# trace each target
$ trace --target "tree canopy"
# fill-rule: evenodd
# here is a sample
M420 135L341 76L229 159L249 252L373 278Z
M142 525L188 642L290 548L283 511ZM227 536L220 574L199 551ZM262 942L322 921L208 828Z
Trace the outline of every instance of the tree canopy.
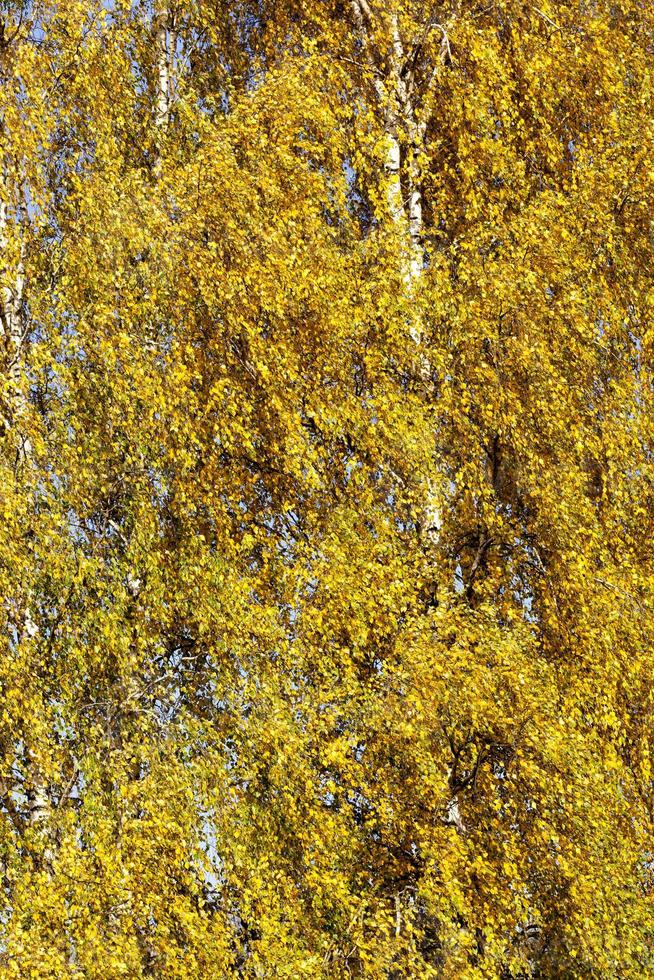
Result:
M0 975L9 978L527 978L640 978L654 974L653 874L654 608L654 227L653 4L634 0L1 0L0 34Z

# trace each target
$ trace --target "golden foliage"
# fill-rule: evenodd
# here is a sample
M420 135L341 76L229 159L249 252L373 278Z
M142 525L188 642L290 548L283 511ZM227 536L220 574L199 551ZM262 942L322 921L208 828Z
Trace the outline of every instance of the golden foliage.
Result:
M0 721L1 976L98 977L640 978L654 974L652 911L654 496L652 220L654 193L651 53L654 8L640 0L494 0L451 3L351 0L170 1L13 0L0 11L2 267ZM421 212L394 213L393 183ZM421 272L406 273L419 243Z

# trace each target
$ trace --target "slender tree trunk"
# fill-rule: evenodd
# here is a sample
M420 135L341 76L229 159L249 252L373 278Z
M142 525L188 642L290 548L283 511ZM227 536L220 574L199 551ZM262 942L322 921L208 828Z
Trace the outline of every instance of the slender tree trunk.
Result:
M401 271L409 301L413 297L425 266L422 197L420 182L420 158L423 152L426 129L425 123L419 119L415 100L413 70L407 71L406 56L396 16L391 17L391 34L389 50L379 62L389 66L381 78L370 47L371 10L366 0L351 0L354 20L364 54L375 75L375 88L383 119L385 138L385 154L383 162L388 217L399 230ZM439 542L442 522L438 481L436 475L425 482L420 519L422 534L430 552L434 553ZM448 777L450 795L441 819L460 833L465 833L465 826L460 812L459 795L452 783L453 772L449 770ZM422 326L418 318L410 327L410 339L416 347L417 371L422 378L428 378L432 372L427 356L420 348L423 338ZM400 139L400 122L407 139L403 171L402 146ZM403 190L403 177L406 190L406 200Z
M174 50L174 40L170 29L171 23L170 8L165 2L155 19L155 75L156 85L154 113L155 124L158 134L156 152L155 170L158 176L161 165L161 146L169 121L171 96L172 70L172 58Z
M0 279L0 329L4 348L8 387L7 400L3 408L3 426L6 432L15 428L25 409L25 398L21 380L22 370L22 351L26 329L23 300L25 287L24 248L22 236L17 249L11 239L15 226L10 216L12 192L7 165L3 169L0 191L0 260L1 264ZM29 446L23 433L21 444L23 452L29 452ZM0 120L0 132L5 130ZM12 259L12 252L19 255Z
M424 252L422 242L423 234L422 194L420 186L420 168L419 161L423 148L425 132L425 126L412 119L412 136L408 164L408 181L409 185L408 204L408 220L410 243L410 271L412 280L417 279L422 273L424 266Z
M6 435L12 433L18 441L17 461L28 462L31 456L31 447L28 435L24 430L27 402L23 376L24 348L27 331L25 300L26 275L25 270L25 231L27 214L22 180L12 179L9 161L5 158L2 165L0 191L0 329L5 355L5 370L7 374L7 396L2 415L3 430ZM39 765L30 751L28 755L31 776L27 819L30 825L42 827L46 832L51 812L51 803L48 785ZM37 636L39 629L32 617L30 595L14 599L18 640L20 644L29 643ZM0 132L6 138L4 119L0 119ZM45 849L46 861L52 858L51 849Z
M30 824L46 826L50 816L51 806L50 798L46 783L42 776L38 767L35 763L33 767L32 778L33 787L30 796L30 807L29 818Z

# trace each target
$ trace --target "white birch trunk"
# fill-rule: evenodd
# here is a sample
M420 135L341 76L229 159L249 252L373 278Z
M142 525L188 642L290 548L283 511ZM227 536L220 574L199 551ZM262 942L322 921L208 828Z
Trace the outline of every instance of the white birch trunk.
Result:
M169 30L170 24L170 13L167 3L164 3L159 13L155 15L154 24L155 85L154 112L154 122L157 133L155 147L154 168L154 177L159 178L161 174L161 159L163 142L168 125L170 115L172 72L171 66L174 41Z
M405 53L396 15L391 20L391 34L388 56L389 67L383 80L375 71L375 88L383 118L385 138L385 150L383 166L388 216L399 230L400 251L399 260L407 295L411 300L424 268L422 191L420 185L420 158L424 148L425 126L418 118L413 90L413 72L405 73ZM430 480L425 490L423 511L421 517L422 532L432 549L437 545L441 526L441 518L438 489L435 481ZM369 46L369 29L372 19L372 13L367 0L351 0L354 19L364 52L374 71L375 68ZM414 322L409 329L410 340L418 347L416 359L418 372L424 379L429 377L431 369L428 359L420 347L422 340L422 330L419 322ZM402 180L402 149L399 135L401 121L409 138L409 150L405 168L407 198L405 203Z
M170 104L171 68L171 47L168 26L169 17L167 8L165 7L156 20L155 40L156 60L156 87L155 114L155 125L160 132L164 132L168 124Z
M372 13L367 0L351 0L354 20L365 56L376 75L375 88L383 116L385 139L385 154L383 162L388 217L398 227L400 244L399 261L408 299L412 298L424 268L422 192L420 185L420 158L424 149L426 125L419 119L415 102L412 72L405 72L405 54L396 16L391 18L391 36L387 61L390 65L383 80L377 72L369 48L369 30L372 20ZM424 537L433 554L439 542L442 520L438 480L429 478L424 489L420 518ZM466 832L460 811L458 794L454 792L446 802L443 823L455 828L460 835ZM428 379L432 369L424 352L420 350L422 331L420 323L414 323L410 329L410 339L417 348L418 373ZM400 119L409 142L405 165L406 203L403 195L402 150L399 134Z
M26 325L24 320L23 305L25 282L24 259L24 246L22 240L16 250L11 239L14 226L10 217L11 190L6 166L3 170L0 192L0 260L2 264L0 272L0 330L5 353L5 361L8 374L8 402L4 408L3 424L5 431L15 428L16 422L24 414L25 400L22 383L22 351ZM22 446L25 453L29 451L29 445L23 435ZM12 261L12 252L18 250L18 257Z
M44 825L48 821L50 813L50 800L46 785L37 767L35 766L32 774L33 784L33 789L31 794L30 805L29 821L31 825Z
M31 454L31 446L26 433L21 431L21 424L26 413L27 403L23 377L24 346L27 330L24 302L25 284L25 208L22 185L12 186L9 166L5 160L2 171L0 188L0 331L5 353L5 362L8 375L8 399L4 409L2 421L5 434L13 431L20 441L19 458L26 462ZM51 805L48 787L39 767L30 754L32 788L29 797L28 821L30 825L46 827L50 817ZM38 625L33 621L28 596L22 610L16 623L18 643L31 642L39 632ZM52 851L48 848L44 853L47 862L51 860ZM4 120L0 119L0 131L4 135ZM12 219L12 203L17 214Z

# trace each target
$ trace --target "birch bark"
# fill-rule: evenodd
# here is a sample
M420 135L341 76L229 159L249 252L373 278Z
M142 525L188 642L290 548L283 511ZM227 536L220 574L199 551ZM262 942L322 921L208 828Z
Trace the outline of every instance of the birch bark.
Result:
M388 66L383 76L379 73L371 48L371 30L373 26L373 13L367 0L351 0L354 22L362 49L375 78L374 85L383 120L385 139L385 153L383 162L388 218L399 228L400 250L399 260L408 300L412 299L425 266L425 256L423 244L423 206L420 179L420 158L424 151L426 124L419 116L415 95L415 67L409 65L396 14L391 14L388 50L379 62ZM438 545L442 520L437 478L435 474L427 479L422 496L421 525L429 550L432 554ZM441 820L463 834L465 828L460 812L458 792L453 784L453 768L447 774L451 794ZM424 337L420 320L409 329L410 339L417 348L418 373L423 377L430 377L431 368L426 354L419 349ZM403 161L401 130L407 143Z
M351 0L353 19L363 53L373 74L375 90L383 121L385 140L383 171L388 217L399 229L400 250L399 261L408 300L412 299L425 266L422 195L420 184L420 159L423 152L426 129L424 121L419 118L415 96L414 67L408 68L408 61L396 14L391 15L388 49L378 61L388 67L382 75L377 65L372 48L373 13L367 0ZM422 531L432 549L438 544L441 516L436 480L430 479L425 490L421 521ZM419 349L424 337L419 318L409 328L410 341ZM424 351L418 349L416 358L420 375L427 378L432 371ZM405 135L407 146L403 168L401 130Z
M21 380L22 370L21 364L23 343L26 330L24 307L25 272L24 265L24 241L21 232L21 222L16 225L10 217L11 200L16 197L12 190L8 168L6 160L2 170L2 182L0 186L0 254L1 260L0 285L0 328L5 354L5 362L8 375L8 396L3 415L3 426L6 432L15 428L17 422L24 413L25 401ZM22 447L24 452L29 452L29 444L23 435ZM19 242L11 241L18 226ZM0 119L0 131L5 131Z
M172 56L174 48L174 41L171 30L171 14L168 4L164 4L155 19L155 70L156 84L154 121L158 134L156 150L155 171L158 177L161 167L161 144L169 121L171 92Z
M27 406L23 375L24 349L28 326L24 300L26 283L25 260L25 231L27 223L27 211L23 181L12 174L11 162L6 155L2 163L0 189L0 330L5 356L4 360L8 383L6 403L3 407L2 424L5 434L13 433L18 440L17 462L27 462L31 456L31 444L23 427ZM30 825L42 827L46 832L51 812L51 802L49 788L38 762L30 751L27 757L31 771L30 778L31 787L28 793L28 821ZM31 641L40 631L32 616L30 595L12 600L16 613L17 638L20 644ZM4 118L0 116L0 130L6 148L9 144ZM47 862L52 859L52 851L48 846L43 854Z

